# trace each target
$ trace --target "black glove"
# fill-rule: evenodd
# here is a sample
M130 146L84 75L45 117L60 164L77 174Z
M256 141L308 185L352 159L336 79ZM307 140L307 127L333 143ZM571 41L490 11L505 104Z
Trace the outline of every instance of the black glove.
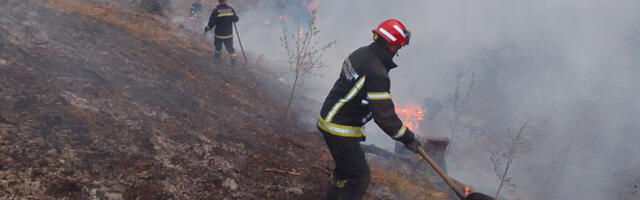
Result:
M411 139L406 143L404 143L406 148L416 153L418 152L418 147L422 146L421 145L421 144L417 138L413 137L411 137Z
M205 33L209 31L210 30L211 30L207 25L204 30Z

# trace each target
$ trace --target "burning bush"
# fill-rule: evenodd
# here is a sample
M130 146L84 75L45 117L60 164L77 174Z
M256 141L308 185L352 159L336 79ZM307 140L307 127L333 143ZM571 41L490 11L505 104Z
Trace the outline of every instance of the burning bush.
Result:
M395 108L396 113L398 114L400 118L407 127L412 130L417 130L421 121L423 120L424 111L420 105L414 104L408 104L410 105L403 106L399 106Z

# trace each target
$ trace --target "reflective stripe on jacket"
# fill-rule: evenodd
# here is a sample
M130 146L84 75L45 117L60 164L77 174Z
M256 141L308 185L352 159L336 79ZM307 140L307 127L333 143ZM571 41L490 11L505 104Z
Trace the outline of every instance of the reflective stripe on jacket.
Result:
M375 42L370 45L363 47L353 52L343 63L339 79L335 83L325 100L318 119L318 128L334 135L346 137L364 137L365 133L362 127L369 121L373 119L380 128L387 134L397 140L402 141L406 141L413 138L413 134L401 121L395 112L394 105L391 98L390 89L390 80L388 74L389 71L397 66L392 60L392 55L386 51L383 45Z
M233 23L238 22L239 18L235 12L233 8L225 4L219 5L213 10L206 28L215 28L214 32L216 38L221 39L227 39L233 37Z

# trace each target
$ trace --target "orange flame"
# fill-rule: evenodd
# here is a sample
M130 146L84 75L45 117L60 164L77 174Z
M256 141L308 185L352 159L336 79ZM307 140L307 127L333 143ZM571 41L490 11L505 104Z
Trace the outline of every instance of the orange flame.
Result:
M469 193L469 187L467 186L465 186L465 195L468 195Z
M416 130L419 126L420 121L423 120L424 111L423 110L421 106L416 104L414 105L410 104L410 105L396 107L395 110L407 128L414 130Z
M303 34L303 28L300 27L298 31L298 38L301 38Z

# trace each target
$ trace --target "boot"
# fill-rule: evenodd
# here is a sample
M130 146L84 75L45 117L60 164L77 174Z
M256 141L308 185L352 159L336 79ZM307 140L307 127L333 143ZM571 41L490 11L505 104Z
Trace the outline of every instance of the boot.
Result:
M237 54L233 53L231 55L231 66L234 67L236 62L236 55Z
M219 60L221 56L220 52L215 52L214 57L217 61L218 58Z
M336 184L332 179L329 184L329 187L325 197L325 200L338 200L338 196L340 189L334 184Z

